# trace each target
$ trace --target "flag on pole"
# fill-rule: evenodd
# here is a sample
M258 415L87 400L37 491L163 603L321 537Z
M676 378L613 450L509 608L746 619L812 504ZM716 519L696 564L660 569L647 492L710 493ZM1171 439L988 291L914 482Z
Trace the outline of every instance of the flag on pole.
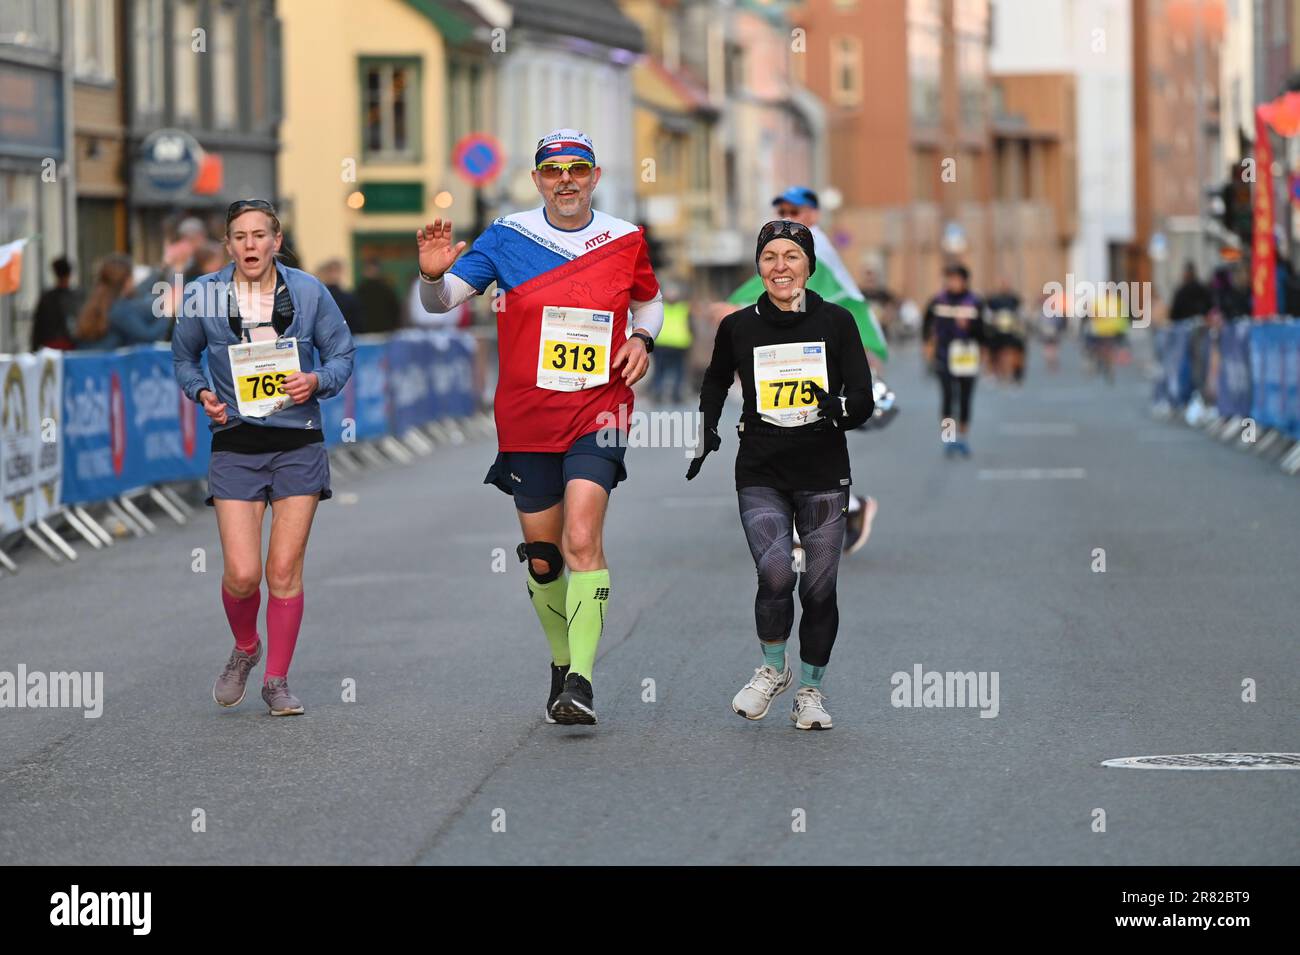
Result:
M18 290L21 279L23 248L29 239L23 238L0 246L0 294L10 294Z
M819 267L808 280L807 287L827 301L842 306L852 314L865 347L883 360L888 360L888 351L883 332L869 305L848 273L828 236L819 227L811 228L814 238L814 250ZM765 290L761 278L756 275L743 284L728 297L727 302L742 305L754 303Z

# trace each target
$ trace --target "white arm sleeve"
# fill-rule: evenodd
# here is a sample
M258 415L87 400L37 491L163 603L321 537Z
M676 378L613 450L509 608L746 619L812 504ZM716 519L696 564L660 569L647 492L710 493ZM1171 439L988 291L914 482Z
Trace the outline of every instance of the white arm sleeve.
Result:
M436 281L430 282L420 276L419 281L419 289L420 301L426 310L433 313L442 313L450 310L478 293L473 286L453 274L448 273Z
M656 338L662 327L664 319L663 298L660 290L653 299L645 302L632 302L630 308L633 317L632 330L642 329L648 333L652 338Z

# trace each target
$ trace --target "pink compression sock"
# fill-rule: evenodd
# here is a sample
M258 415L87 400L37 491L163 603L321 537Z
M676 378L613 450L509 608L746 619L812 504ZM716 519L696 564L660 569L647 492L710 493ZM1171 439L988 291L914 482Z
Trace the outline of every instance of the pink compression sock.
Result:
M258 641L258 636L256 628L258 614L260 607L260 588L244 598L234 597L222 586L222 601L235 641L237 649L250 654L254 652Z
M294 651L303 615L304 605L304 593L291 598L268 596L267 625L269 647L264 682L273 678L286 676Z

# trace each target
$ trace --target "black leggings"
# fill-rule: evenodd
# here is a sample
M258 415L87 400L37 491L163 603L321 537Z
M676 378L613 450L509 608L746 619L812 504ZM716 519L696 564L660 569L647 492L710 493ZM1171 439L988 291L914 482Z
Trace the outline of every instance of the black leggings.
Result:
M947 419L952 417L954 397L958 397L960 417L956 420L962 425L969 424L972 398L975 381L975 376L961 377L951 375L946 369L940 369L939 374L942 397L941 418Z
M811 666L827 666L837 633L839 618L836 593L838 567L843 544L848 490L785 492L765 487L746 487L738 492L741 521L757 569L758 587L755 603L756 631L761 642L787 641L792 629L794 610L793 593L797 575L792 562L792 526L797 527L806 560L799 579L799 595L803 612L799 627L800 659Z

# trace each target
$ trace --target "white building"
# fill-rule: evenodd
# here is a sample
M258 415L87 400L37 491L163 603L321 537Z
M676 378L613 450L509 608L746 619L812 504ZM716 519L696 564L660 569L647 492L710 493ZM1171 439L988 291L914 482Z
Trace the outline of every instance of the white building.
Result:
M999 74L1069 73L1075 75L1077 92L1078 196L1078 228L1071 252L1071 269L1078 278L1099 281L1116 280L1121 247L1134 239L1134 180L1131 10L1129 0L994 0L990 73Z

